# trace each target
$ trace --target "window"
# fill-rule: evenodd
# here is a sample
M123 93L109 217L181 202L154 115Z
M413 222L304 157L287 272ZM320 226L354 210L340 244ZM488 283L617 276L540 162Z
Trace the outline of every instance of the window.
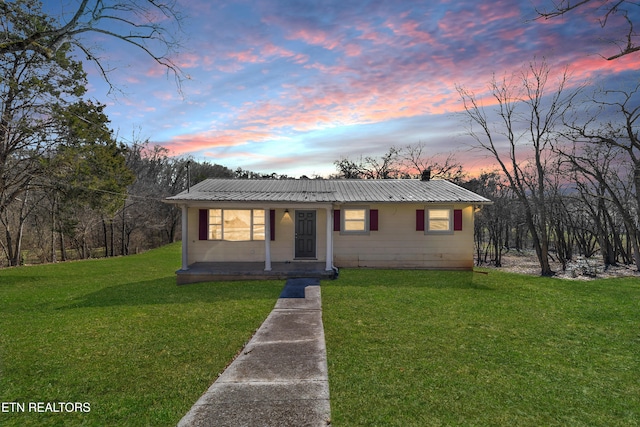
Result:
M369 217L367 208L342 208L342 225L341 229L343 233L347 233L360 234L369 232Z
M209 225L208 240L222 240L222 209L209 209Z
M349 232L362 232L366 231L366 209L354 209L348 208L350 209L344 209L344 231Z
M427 227L426 231L429 233L449 233L453 231L452 224L452 209L444 208L436 208L434 209L428 209L426 217Z
M463 231L463 209L439 208L433 208L424 210L420 209L416 210L416 231L422 231L429 234L451 234L455 231Z
M265 219L264 210L234 209L210 209L208 221L208 240L215 240L240 241L260 240L264 240L265 236Z

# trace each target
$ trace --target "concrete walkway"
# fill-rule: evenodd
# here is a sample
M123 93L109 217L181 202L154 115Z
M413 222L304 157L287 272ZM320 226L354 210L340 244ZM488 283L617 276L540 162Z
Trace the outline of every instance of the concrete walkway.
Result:
M330 410L326 352L322 319L319 279L289 279L274 309L241 353L180 421L177 427L226 426L330 426Z

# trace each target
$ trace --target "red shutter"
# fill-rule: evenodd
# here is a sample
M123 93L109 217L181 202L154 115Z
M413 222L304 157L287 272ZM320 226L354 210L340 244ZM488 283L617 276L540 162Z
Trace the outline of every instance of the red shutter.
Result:
M334 226L333 230L336 231L340 231L341 218L340 213L342 211L338 210L334 210L334 216L333 218L334 222Z
M426 210L422 209L420 210L416 210L416 231L424 231L425 229L425 211Z
M453 218L454 216L454 231L461 231L462 229L462 210L458 209L456 209L455 208Z
M376 209L372 209L370 210L369 211L369 227L370 231L378 231L378 210Z
M199 212L199 240L208 240L208 210L206 209L200 209Z
M273 241L275 240L275 234L276 218L275 213L276 213L274 209L271 209L269 218L270 224L270 240Z

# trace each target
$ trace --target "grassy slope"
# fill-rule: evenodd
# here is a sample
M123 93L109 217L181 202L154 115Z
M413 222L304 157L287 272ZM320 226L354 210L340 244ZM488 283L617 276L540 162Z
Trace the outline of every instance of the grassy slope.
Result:
M87 414L14 414L0 413L0 425L174 425L214 380L272 309L282 287L282 282L241 282L176 286L174 273L180 262L180 245L172 245L137 256L0 270L0 402L89 402L92 410Z
M323 289L323 309L328 356L333 426L517 425L522 426L631 426L640 424L640 284L637 279L602 280L588 283L539 278L492 272L488 275L465 272L344 270L338 281L326 283Z

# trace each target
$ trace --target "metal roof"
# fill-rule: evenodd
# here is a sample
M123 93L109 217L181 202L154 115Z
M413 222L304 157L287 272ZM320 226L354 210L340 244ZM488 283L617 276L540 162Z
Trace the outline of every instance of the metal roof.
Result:
M350 203L450 203L454 202L480 204L492 203L491 201L477 194L445 180L436 180L424 181L412 179L374 180L326 180L322 179L272 180L207 179L182 192L165 200L170 203L176 203L188 201L246 202Z

